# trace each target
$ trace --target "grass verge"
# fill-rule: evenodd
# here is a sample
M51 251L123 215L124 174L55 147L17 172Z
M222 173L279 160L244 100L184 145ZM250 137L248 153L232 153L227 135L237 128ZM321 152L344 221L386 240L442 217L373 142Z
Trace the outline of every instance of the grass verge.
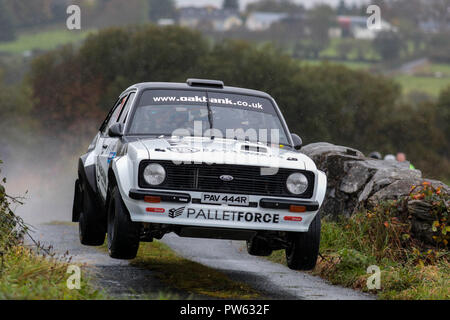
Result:
M319 257L317 265L311 274L321 276L333 284L340 285L363 291L377 294L379 299L406 299L410 300L427 299L450 299L450 264L448 260L449 252L445 250L438 250L430 249L421 252L417 249L408 250L402 258L387 252L392 248L389 242L389 237L384 237L386 244L384 252L369 242L369 237L364 235L364 226L358 226L362 219L367 218L361 213L349 221L335 222L323 221L320 250L323 257ZM371 264L379 267L381 271L381 290L369 290L366 284L368 278L372 275L367 273L367 269ZM268 259L275 262L286 264L284 251L280 250L274 252ZM353 232L348 231L353 228Z
M79 290L76 289L70 290L67 285L67 281L71 274L66 272L70 263L51 257L46 257L38 254L34 251L21 245L16 245L3 252L3 257L0 257L0 300L10 299L31 300L79 300L106 299L105 294L100 291L93 289L86 277L81 277L81 285Z
M73 265L68 257L57 257L46 249L39 246L33 249L23 246L23 240L28 232L28 227L21 218L15 215L11 209L12 205L22 204L19 199L8 196L4 186L6 179L0 179L0 300L10 299L47 300L69 300L92 299L102 299L106 296L101 292L96 290L90 285L88 277L80 277L80 289L69 289L69 284L74 283L68 279L75 273L69 271L69 266Z
M141 243L137 258L131 261L132 265L146 268L157 272L157 277L164 283L174 288L196 295L200 295L220 299L252 299L261 298L260 294L255 290L246 284L235 281L231 279L221 272L198 263L186 259L179 256L166 245L157 241L150 243Z

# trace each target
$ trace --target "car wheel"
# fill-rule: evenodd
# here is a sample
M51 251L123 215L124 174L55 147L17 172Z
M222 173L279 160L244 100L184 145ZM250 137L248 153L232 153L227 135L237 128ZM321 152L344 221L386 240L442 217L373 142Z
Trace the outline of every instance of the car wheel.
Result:
M308 232L300 233L293 233L289 234L289 246L286 250L286 257L288 268L295 270L311 270L315 267L319 251L320 240L321 222L319 214L317 214L310 226Z
M78 208L80 208L79 221L79 236L81 244L89 246L100 246L104 243L106 231L105 224L100 213L97 209L91 196L84 186L81 190L81 196L82 204L78 203Z
M110 200L108 208L108 228L107 232L108 234L107 238L109 255L113 258L120 259L133 259L136 257L139 246L140 224L131 221L128 211L123 202L119 191L117 187L114 187L110 195Z
M79 222L80 214L82 210L81 205L82 207L82 190L81 185L79 179L77 179L75 183L75 187L73 204L72 211L72 222Z
M247 240L247 250L250 255L257 256L268 256L272 253L272 249L271 249L266 241L262 239L255 237L254 236L251 240Z

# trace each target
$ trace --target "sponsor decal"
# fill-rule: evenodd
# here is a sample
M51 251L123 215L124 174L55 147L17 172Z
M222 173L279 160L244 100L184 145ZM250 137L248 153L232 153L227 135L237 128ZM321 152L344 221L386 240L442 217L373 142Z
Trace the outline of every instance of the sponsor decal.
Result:
M117 153L115 152L110 152L107 162L108 164L116 157Z
M165 213L165 209L163 208L146 208L147 213L148 212L157 213Z
M286 221L296 221L300 222L302 221L302 217L296 216L285 216L284 219Z
M187 213L187 218L196 219L200 219L222 221L245 222L271 223L275 224L279 224L279 214L259 213L248 212L240 211L221 210L207 209L202 209L198 210L193 208L188 208Z
M186 207L182 207L180 208L174 208L169 210L168 216L173 219L179 216L181 216L185 208Z

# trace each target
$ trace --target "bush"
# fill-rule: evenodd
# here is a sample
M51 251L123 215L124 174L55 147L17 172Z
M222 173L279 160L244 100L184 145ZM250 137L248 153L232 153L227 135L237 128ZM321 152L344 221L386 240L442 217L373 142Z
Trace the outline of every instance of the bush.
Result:
M22 219L14 214L10 207L11 203L19 203L18 200L7 195L4 185L7 179L3 178L0 183L0 251L4 251L16 245L20 242L27 231L27 228L25 224ZM0 159L0 165L2 162ZM1 175L1 169L0 172Z

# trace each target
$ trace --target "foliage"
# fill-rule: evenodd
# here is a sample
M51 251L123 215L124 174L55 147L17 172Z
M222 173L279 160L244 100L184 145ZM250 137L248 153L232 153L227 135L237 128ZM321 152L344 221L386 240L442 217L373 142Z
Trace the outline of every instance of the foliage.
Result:
M222 8L224 9L239 10L239 0L223 0Z
M376 38L374 42L374 47L381 57L386 61L394 60L399 58L404 45L401 38L396 32L390 31L383 31L378 33Z
M27 0L1 0L9 10L10 15L13 22L15 26L21 27L25 27L38 25L51 22L53 17L52 7L54 0L35 0L31 1Z
M6 190L4 186L6 182L6 178L3 178L0 183L0 251L8 250L13 247L19 244L23 237L27 232L28 228L20 217L16 216L10 208L12 204L20 204L19 200L10 196L6 194ZM3 163L0 159L0 165Z
M333 9L327 5L319 5L311 9L308 13L307 20L307 24L310 30L309 40L311 41L312 49L315 58L318 58L320 52L328 46L329 42L329 29L336 25L336 15Z
M0 0L0 42L6 41L10 41L15 39L15 32L12 19L11 18L11 13L9 8L5 0Z
M434 188L429 182L424 182L422 185L413 187L410 193L410 198L414 200L420 200L431 205L428 214L433 218L432 229L434 233L433 238L437 245L443 245L444 247L448 246L450 239L450 226L449 222L450 216L450 195L447 193L442 191L441 187Z
M249 3L246 8L247 12L259 11L266 12L281 12L296 13L303 12L304 10L303 6L297 4L291 0L260 0L255 2Z
M33 249L26 247L23 242L23 238L28 232L28 227L21 218L15 215L11 209L11 205L17 205L21 204L20 200L7 195L5 188L6 178L0 182L0 300L9 299L99 299L104 298L104 294L93 289L88 282L83 276L80 290L69 290L66 283L68 275L67 270L70 263L70 259L56 258L46 249L38 245L37 248Z
M151 21L157 21L162 18L175 18L176 14L176 10L175 1L173 0L147 0L149 3L149 16Z

